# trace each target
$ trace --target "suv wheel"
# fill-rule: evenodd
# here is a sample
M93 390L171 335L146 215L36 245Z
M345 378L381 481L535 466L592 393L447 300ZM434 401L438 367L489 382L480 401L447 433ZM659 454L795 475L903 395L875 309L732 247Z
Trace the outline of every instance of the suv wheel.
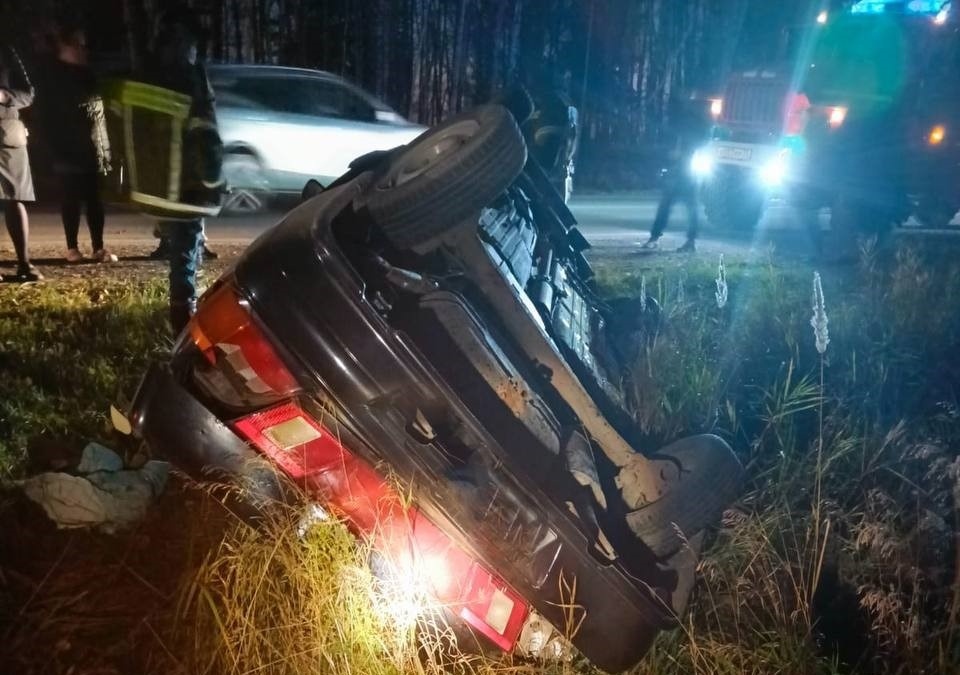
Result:
M698 533L715 522L726 507L736 500L744 474L743 467L728 444L717 436L701 435L678 440L660 451L650 459L670 460L679 467L680 477L669 486L664 496L648 505L626 514L626 520L632 532L660 559L673 555Z
M223 163L223 175L229 191L224 197L221 209L222 214L230 216L250 215L260 213L268 207L270 194L269 185L260 162L252 154L232 152L225 155Z
M917 204L914 215L926 228L943 229L948 227L960 209L956 203L933 196L922 196Z
M745 175L740 170L721 167L713 178L703 186L701 195L707 217L711 224L722 229L745 230L753 230L761 219L765 204L765 196L761 191L751 186Z
M513 116L502 106L485 105L463 113L426 132L392 156L368 189L358 200L358 206L367 210L372 220L397 248L409 248L433 239L460 224L486 207L509 187L523 169L526 162L526 146Z

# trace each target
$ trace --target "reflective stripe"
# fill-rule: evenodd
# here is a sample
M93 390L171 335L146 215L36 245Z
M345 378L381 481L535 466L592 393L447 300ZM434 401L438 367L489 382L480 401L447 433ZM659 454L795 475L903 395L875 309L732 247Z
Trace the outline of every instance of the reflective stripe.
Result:
M220 211L220 207L206 207L178 202L135 191L131 191L130 196L131 201L149 206L166 209L175 212L214 216L218 215Z
M192 131L198 129L207 129L216 131L218 127L216 123L199 117L191 117L187 123L187 130Z

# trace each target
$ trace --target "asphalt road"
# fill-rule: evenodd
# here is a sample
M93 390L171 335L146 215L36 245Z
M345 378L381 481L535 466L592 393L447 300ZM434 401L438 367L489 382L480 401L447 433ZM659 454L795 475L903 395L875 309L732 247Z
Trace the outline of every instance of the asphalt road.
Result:
M652 192L636 194L575 196L571 206L583 233L596 249L637 250L645 240L656 212L658 195ZM772 245L778 253L790 257L806 257L810 252L807 236L786 207L773 205L761 225L752 233L719 231L708 226L703 229L697 249L704 252L734 252L746 254L752 251L768 251ZM207 229L211 247L244 245L282 217L282 210L257 216L209 219ZM140 214L113 210L108 215L105 239L108 247L124 248L153 246L153 220ZM58 212L51 208L39 206L31 210L31 248L53 251L63 247L63 235ZM662 248L669 251L683 243L686 226L686 211L681 205L675 209L667 235L662 239ZM6 237L0 237L0 249L4 258L9 257L10 245ZM89 239L82 225L80 238L82 250L89 250Z

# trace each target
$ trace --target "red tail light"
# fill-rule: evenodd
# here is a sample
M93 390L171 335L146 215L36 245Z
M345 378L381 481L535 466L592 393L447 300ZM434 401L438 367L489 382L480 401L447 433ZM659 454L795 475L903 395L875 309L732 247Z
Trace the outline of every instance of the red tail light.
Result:
M376 551L397 568L397 583L414 583L419 579L433 600L456 614L502 649L513 650L529 611L521 596L476 561L415 507L405 504L400 495L367 463L350 452L336 435L294 403L288 403L246 417L234 423L235 430L269 457L288 475L333 511L343 516L354 532L372 542Z
M278 356L276 351L254 322L248 304L230 284L224 284L203 300L188 329L190 339L205 357L206 364L198 364L194 371L194 379L206 392L227 405L240 408L256 407L271 404L290 396L298 390L297 382Z

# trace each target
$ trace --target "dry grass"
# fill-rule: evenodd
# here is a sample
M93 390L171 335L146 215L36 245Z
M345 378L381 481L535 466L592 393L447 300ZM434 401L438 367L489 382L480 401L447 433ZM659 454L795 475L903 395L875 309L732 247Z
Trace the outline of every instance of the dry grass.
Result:
M438 607L431 607L423 595L397 584L380 582L371 571L369 547L358 543L342 524L334 520L315 521L303 531L304 510L278 506L259 530L236 524L193 576L187 577L179 597L177 613L180 618L174 640L187 659L181 666L189 673L247 673L315 675L326 674L391 675L441 673L453 665L458 672L482 675L550 672L541 665L464 653Z
M627 374L638 421L652 444L691 432L714 431L728 438L748 465L749 487L712 537L692 606L678 631L663 635L635 675L696 674L960 673L960 458L960 373L955 351L960 339L960 264L948 249L905 248L890 254L867 248L857 269L823 270L832 344L821 361L809 323L811 269L727 262L728 304L716 306L716 261L642 270L601 268L608 294L635 295L642 276L663 305L665 318ZM0 597L7 624L0 636L0 671L23 673L433 673L452 663L457 673L544 672L538 665L457 654L441 621L418 631L383 608L391 603L369 570L366 551L338 523L320 523L303 538L297 536L298 513L282 510L259 532L237 523L208 495L171 493L141 529L117 538L54 532L39 519L25 518L22 506L0 509ZM93 327L83 292L74 295L79 305L60 311L52 297L37 295L35 318L7 341L24 351L53 324L77 339ZM63 418L27 418L32 432L100 429L87 422L106 402L70 398L69 391L43 389L44 411L80 410ZM133 310L134 344L154 344L157 312L152 294L153 318L137 309L143 289L117 287L97 302L96 315L112 321ZM85 396L136 376L128 362L106 381L78 390ZM27 433L18 426L0 438L15 455ZM581 662L555 666L558 672L590 672ZM113 338L93 341L94 349L115 349Z

